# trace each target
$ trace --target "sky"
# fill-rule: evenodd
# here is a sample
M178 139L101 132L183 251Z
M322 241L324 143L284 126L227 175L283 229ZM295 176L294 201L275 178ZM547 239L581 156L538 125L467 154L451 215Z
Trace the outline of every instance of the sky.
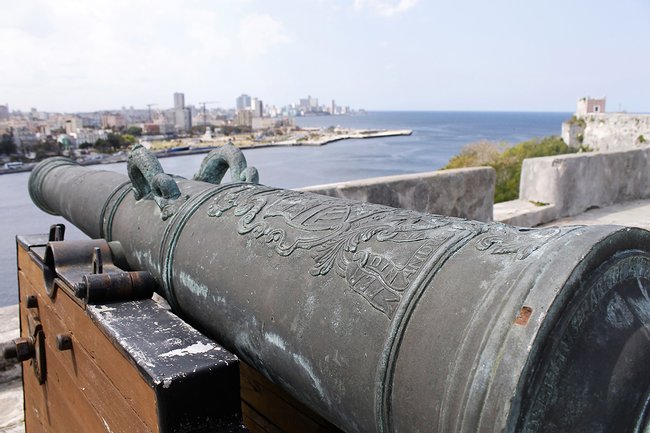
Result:
M607 97L607 111L650 112L649 70L650 8L649 0L489 0L26 0L1 2L0 11L0 104L8 104L10 109L73 112L118 109L123 106L167 108L173 106L173 92L184 92L187 105L216 100L209 107L234 107L236 97L244 92L278 107L312 95L328 105L333 98L337 104L372 110L574 111L577 98L584 96Z

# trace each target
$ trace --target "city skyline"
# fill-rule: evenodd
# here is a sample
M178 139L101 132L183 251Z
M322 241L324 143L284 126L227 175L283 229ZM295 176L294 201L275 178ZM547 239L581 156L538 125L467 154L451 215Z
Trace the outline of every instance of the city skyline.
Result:
M299 98L295 101L285 105L277 105L272 102L268 103L255 96L244 94L237 96L231 105L217 101L202 101L185 103L185 93L175 91L172 95L171 104L161 103L151 103L141 107L126 104L119 107L82 111L41 110L37 107L31 107L27 109L13 108L8 104L0 103L0 120L14 114L67 114L71 115L80 114L105 113L114 113L136 111L148 111L149 113L174 112L181 110L229 112L235 112L243 110L250 110L255 112L258 117L263 115L272 117L283 116L299 116L307 114L351 114L365 110L361 107L339 106L334 99L319 105L319 98L309 95L305 98Z
M88 112L131 106L142 109L153 103L166 107L171 93L184 92L187 105L200 105L201 101L217 100L220 107L232 107L237 96L245 92L281 107L309 94L370 110L507 111L573 111L575 100L580 96L607 97L610 111L650 112L650 89L643 84L650 61L639 49L649 38L650 3L634 0L617 2L593 1L523 3L506 0L441 3L418 0L331 0L264 2L257 0L228 0L216 5L206 0L175 1L171 0L98 0L91 3L80 0L34 0L3 5L0 53L0 103L19 111Z

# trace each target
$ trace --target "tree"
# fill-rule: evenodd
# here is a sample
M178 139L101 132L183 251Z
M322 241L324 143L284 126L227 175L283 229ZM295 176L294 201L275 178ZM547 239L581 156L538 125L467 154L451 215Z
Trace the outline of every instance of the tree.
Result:
M126 133L127 134L132 136L139 137L141 136L143 131L142 128L135 126L131 126L127 128Z
M60 144L51 136L47 136L44 141L34 145L33 150L35 153L38 160L48 157L58 155L60 154Z
M13 138L13 134L9 133L10 134L2 134L0 141L0 153L3 154L8 155L12 154L16 152L16 146Z
M135 136L130 134L125 134L123 135L122 136L122 145L125 146L131 146L137 142L137 140Z
M222 133L227 136L234 134L247 133L252 131L252 128L247 126L235 125L225 125L221 127L221 129Z
M205 133L205 129L203 125L193 125L190 131L192 135L201 135Z
M106 141L109 147L114 151L121 148L122 147L124 142L122 136L118 134L113 133L109 133L107 137Z
M105 153L110 152L111 148L109 144L105 139L100 138L94 143L94 147L98 152L103 153Z

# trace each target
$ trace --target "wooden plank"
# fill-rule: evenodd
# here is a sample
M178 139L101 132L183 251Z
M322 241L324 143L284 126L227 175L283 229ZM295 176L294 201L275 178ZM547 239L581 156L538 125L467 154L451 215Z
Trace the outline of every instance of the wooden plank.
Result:
M242 401L242 410L244 423L251 433L285 433L264 417L246 402Z
M50 356L47 360L48 370L48 378L45 384L39 385L41 389L41 398L45 403L46 414L49 418L50 422L48 431L57 432L103 433L108 431L106 423L95 410L79 387L73 382L58 358ZM32 395L36 396L38 391L34 390ZM48 348L48 356L52 351Z
M36 404L30 401L25 402L25 433L48 433L48 430L44 424L36 408Z
M39 305L49 305L56 316L60 318L66 328L72 330L81 330L74 333L73 339L83 347L91 358L98 360L97 364L120 392L133 406L135 410L152 431L157 431L157 417L154 392L144 380L135 366L129 362L95 325L89 317L64 292L59 290L53 303L43 291L38 291L39 299Z
M59 365L57 372L65 383L82 390L83 398L87 399L92 411L96 412L98 416L106 426L118 431L149 432L155 430L144 422L133 407L133 402L123 396L106 375L96 360L88 353L78 337L87 332L88 328L68 327L64 324L63 318L57 315L55 306L65 301L73 303L74 307L67 309L67 319L73 323L89 319L81 309L63 293L59 293L53 303L48 303L49 298L44 294L35 292L39 300L39 312L46 335L46 351L48 370L51 364ZM71 334L73 342L73 350L65 351L59 351L56 347L56 335L67 332ZM112 357L101 358L100 365L116 363L115 357L124 358L117 350L104 350L113 353ZM104 342L97 339L96 344L113 347L111 343L104 338ZM152 406L156 405L153 397L142 403ZM47 383L51 381L49 370ZM25 286L30 284L25 280ZM133 366L129 367L134 370Z
M29 361L24 361L22 365L23 395L25 410L25 429L26 433L48 432L50 430L51 420L44 399L42 390L34 374ZM21 317L21 336L25 337L28 333L25 316L24 308L21 307L20 311Z
M245 423L247 418L257 424L254 428L259 427L263 429L255 431L274 433L276 428L283 432L290 433L342 433L342 431L267 379L253 368L240 361L240 376L242 407L245 411Z
M18 269L23 271L31 285L38 290L44 292L44 279L41 267L31 258L28 251L24 249L22 245L18 245L17 250L17 259Z
M79 399L79 390L64 390L62 386L65 382L69 382L66 377L62 382L60 375L60 366L57 366L56 359L49 360L49 356L48 363L49 369L47 382L41 386L34 374L29 360L23 363L23 381L25 393L25 405L29 408L26 412L26 433L45 431L54 433L94 431L105 431L99 420L94 414L89 404L83 398ZM25 324L22 335L27 335L27 310L22 307L21 312L23 317L21 322ZM26 285L23 281L21 288L21 292Z

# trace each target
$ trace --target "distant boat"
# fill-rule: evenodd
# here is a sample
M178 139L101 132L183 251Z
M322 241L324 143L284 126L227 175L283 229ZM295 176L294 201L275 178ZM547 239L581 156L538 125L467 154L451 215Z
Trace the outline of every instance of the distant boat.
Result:
M8 162L4 164L4 168L12 170L22 168L23 166L23 162Z
M173 147L168 149L167 152L170 153L177 152L181 152L190 150L190 146L181 146L179 147Z

